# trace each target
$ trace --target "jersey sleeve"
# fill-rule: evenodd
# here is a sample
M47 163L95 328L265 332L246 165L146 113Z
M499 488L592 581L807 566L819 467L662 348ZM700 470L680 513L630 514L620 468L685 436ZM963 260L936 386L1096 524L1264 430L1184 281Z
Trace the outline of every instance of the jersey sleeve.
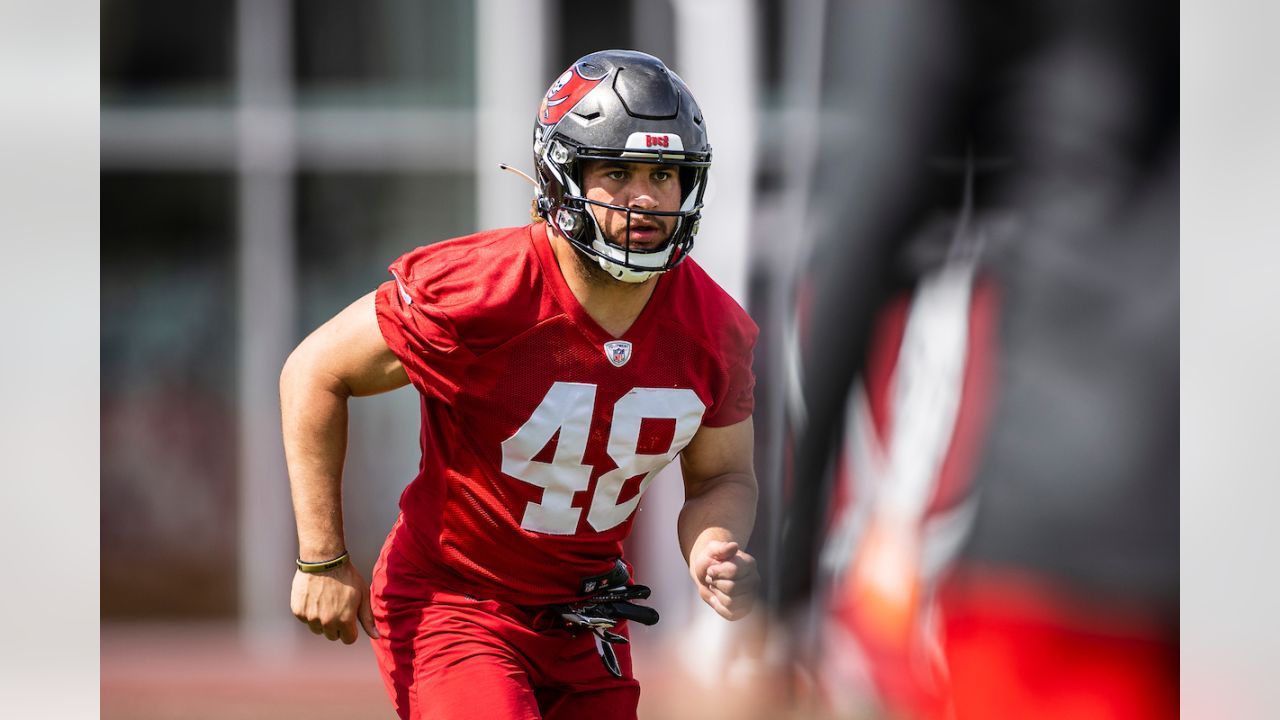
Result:
M722 350L728 377L727 389L703 420L703 424L713 427L724 427L735 424L750 417L754 409L754 397L755 377L752 369L754 344L758 335L758 328L745 312L735 305L724 333Z
M439 294L449 283L441 276L449 269L442 263L434 262L428 246L410 252L395 261L389 268L392 278L378 287L375 302L378 323L387 345L400 361L413 385L425 395L449 402L458 390L460 368L465 367L466 348L459 341L454 323L443 308Z

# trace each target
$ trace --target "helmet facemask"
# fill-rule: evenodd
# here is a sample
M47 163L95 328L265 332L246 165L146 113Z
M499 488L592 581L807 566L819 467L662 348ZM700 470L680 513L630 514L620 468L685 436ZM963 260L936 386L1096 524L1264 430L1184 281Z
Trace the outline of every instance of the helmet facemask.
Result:
M539 173L541 196L540 205L546 204L546 217L565 238L579 250L590 256L611 276L620 281L638 283L678 265L691 250L698 227L706 183L706 163L686 164L667 153L611 152L583 152L557 139L546 146L538 169L549 168L551 173ZM681 195L680 206L675 210L647 210L586 198L582 168L583 160L600 160L674 167L680 178ZM645 250L631 248L632 219L639 216L653 218L660 227L667 227L666 219L675 218L670 234L659 246ZM626 218L622 244L611 242L592 211L591 206L620 213Z

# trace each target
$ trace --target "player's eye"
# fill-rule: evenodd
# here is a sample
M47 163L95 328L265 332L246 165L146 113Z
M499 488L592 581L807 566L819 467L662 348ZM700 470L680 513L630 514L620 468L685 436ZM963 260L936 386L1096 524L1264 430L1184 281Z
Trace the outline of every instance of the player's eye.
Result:
M606 177L611 180L620 182L626 180L627 174L625 170L617 169L607 171Z
M655 170L652 176L655 181L662 182L668 181L673 177L673 173L669 170Z

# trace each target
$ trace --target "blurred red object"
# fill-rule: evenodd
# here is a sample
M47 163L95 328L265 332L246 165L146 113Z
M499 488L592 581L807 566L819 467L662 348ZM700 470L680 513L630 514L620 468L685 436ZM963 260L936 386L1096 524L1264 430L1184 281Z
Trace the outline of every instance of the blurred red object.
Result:
M956 718L1036 718L1040 720L1140 720L1178 716L1178 645L1175 633L1137 611L1112 603L1098 607L1026 577L1004 571L964 569L944 585L941 596L944 613L944 645L951 676L951 689Z

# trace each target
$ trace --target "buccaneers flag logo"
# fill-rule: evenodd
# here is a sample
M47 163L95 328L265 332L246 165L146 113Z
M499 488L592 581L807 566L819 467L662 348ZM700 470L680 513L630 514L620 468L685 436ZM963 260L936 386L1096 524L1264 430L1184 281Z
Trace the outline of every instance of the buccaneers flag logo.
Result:
M539 121L545 125L554 125L603 79L603 76L595 79L588 79L581 74L577 66L564 72L552 85L546 94L539 110Z

